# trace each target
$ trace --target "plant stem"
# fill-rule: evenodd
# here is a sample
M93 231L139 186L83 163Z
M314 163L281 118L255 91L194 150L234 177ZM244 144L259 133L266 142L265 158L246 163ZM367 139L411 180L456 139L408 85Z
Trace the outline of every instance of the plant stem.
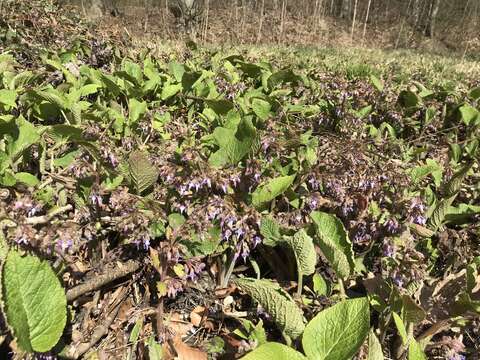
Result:
M339 287L340 295L342 299L346 299L347 296L346 295L344 284L344 280L339 278L338 281L339 279Z
M223 288L227 287L230 278L233 272L236 262L237 258L235 255L235 251L233 251L229 265L229 266L222 280L221 287Z

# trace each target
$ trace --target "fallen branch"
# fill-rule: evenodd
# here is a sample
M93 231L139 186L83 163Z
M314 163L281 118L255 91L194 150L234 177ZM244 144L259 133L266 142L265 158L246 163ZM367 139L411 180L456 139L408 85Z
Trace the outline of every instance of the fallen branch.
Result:
M88 352L91 348L105 336L107 335L110 327L114 321L119 311L123 301L125 298L127 293L125 289L120 289L119 295L113 305L112 303L111 309L109 313L102 322L102 323L95 328L90 338L90 341L86 343L81 343L76 346L71 346L67 349L66 354L66 358L74 360L79 359L83 355Z
M141 267L141 262L130 260L125 263L117 268L112 270L110 270L106 273L98 276L93 277L84 283L77 286L67 291L66 295L68 303L85 294L98 289L107 284L121 278L126 276L136 271Z
M71 204L68 204L68 205L54 209L47 214L42 216L30 217L25 220L26 224L32 225L36 225L48 223L55 216L68 211L72 210L73 208Z

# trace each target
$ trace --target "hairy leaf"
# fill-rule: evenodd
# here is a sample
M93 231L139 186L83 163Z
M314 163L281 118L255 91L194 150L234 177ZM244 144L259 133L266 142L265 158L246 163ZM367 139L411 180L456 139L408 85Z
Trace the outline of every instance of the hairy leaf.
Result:
M270 246L275 246L282 241L281 237L280 228L277 222L273 218L269 217L264 217L261 222L260 229L260 233L263 237L263 244Z
M157 180L158 176L158 171L152 164L148 158L147 153L140 151L135 151L130 154L128 160L128 164L129 174L133 185L137 193L140 194L155 184Z
M369 302L367 298L359 298L357 299L345 300L321 312L307 324L304 333L302 342L305 353L309 359L320 359L329 360L350 359L356 353L363 343L369 332L370 321Z
M315 268L317 260L316 254L312 238L305 232L305 230L301 229L292 237L285 237L285 241L292 249L295 255L296 261L297 259L298 271L303 275L309 275L315 272Z
M368 345L368 359L366 360L384 360L384 357L381 344L373 329L371 329L369 334Z
M270 342L260 346L240 359L245 360L273 360L271 359L280 360L306 360L306 358L299 352L283 344Z
M234 281L238 286L260 304L272 318L280 329L287 335L294 339L300 336L304 329L303 316L302 312L295 303L287 292L286 292L277 284L269 280L259 280L248 278L242 278Z
M352 244L341 221L334 215L321 212L312 212L310 216L314 223L317 235L314 240L320 248L322 252L340 278L346 278L353 273L355 265Z
M263 206L277 197L287 190L293 182L295 178L295 174L290 176L285 176L272 179L265 183L261 185L256 189L252 195L252 204L257 208Z
M31 255L23 256L13 250L8 253L2 272L2 281L4 308L8 324L12 329L18 344L26 352L46 352L55 346L63 332L66 322L66 299L64 291L59 281L47 262Z

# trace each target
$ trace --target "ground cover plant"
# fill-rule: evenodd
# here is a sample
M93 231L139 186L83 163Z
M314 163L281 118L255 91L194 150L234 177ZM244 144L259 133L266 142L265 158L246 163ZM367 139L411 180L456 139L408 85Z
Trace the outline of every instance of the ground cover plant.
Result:
M100 40L88 32L64 35L70 39L49 47L33 28L19 26L17 15L2 22L0 65L0 240L2 317L1 326L4 357L88 359L268 359L477 359L479 350L480 274L479 227L480 204L479 141L480 128L478 68L451 59L407 53L398 61L399 53L264 48L214 49L188 42L183 49L166 52ZM39 18L56 9L39 3ZM29 47L21 41L29 33Z

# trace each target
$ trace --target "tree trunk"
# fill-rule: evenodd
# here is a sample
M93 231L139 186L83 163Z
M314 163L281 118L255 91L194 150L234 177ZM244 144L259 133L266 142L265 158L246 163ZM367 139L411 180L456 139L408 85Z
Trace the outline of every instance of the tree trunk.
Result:
M439 9L440 4L440 0L431 0L430 4L425 35L431 38L433 38L435 34L435 31L436 19Z
M368 1L365 18L364 23L363 31L362 36L362 43L363 43L365 39L367 23L369 19L371 3L372 0L368 0Z
M353 12L352 22L351 31L351 40L353 41L354 32L355 28L356 17L357 13L358 0L355 0Z

